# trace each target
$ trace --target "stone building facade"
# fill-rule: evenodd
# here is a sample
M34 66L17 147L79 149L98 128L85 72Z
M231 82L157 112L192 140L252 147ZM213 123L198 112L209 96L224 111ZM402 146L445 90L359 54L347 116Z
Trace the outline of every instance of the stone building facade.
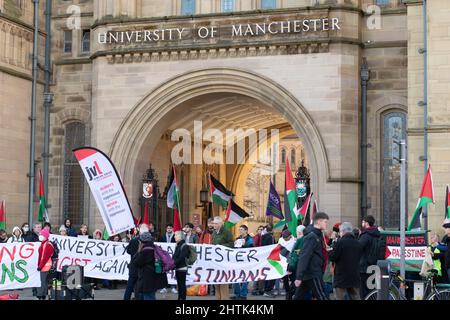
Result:
M405 0L126 0L58 1L54 0L52 16L53 103L51 117L51 153L48 200L51 219L58 224L67 216L79 223L87 223L93 228L102 226L102 221L80 171L70 152L73 147L84 145L95 146L110 155L122 177L133 210L138 213L142 176L151 163L158 174L160 188L164 188L170 168L170 155L175 142L169 138L178 127L194 132L193 121L202 121L205 129L216 128L223 132L228 128L278 129L281 138L295 135L303 147L311 174L311 185L320 209L330 214L332 222L347 220L359 225L360 213L360 127L361 105L360 69L365 57L370 71L367 96L368 118L368 214L373 214L384 227L398 229L398 165L391 158L397 151L391 140L404 137L408 139L408 212L414 208L424 171L419 156L423 154L423 109L416 105L421 100L423 63L417 49L422 46L422 1ZM444 187L450 180L447 164L450 160L449 127L449 62L447 0L434 0L429 2L429 159L435 175L436 205L430 207L430 228L438 230L442 219ZM205 186L206 172L212 172L236 194L236 202L244 206L245 182L254 166L247 164L206 165L184 164L176 168L181 178L183 222L205 209L199 208L199 192ZM13 225L26 219L26 206L19 201L12 205L12 199L26 198L26 158L10 153L7 157L21 169L12 172L3 160L0 171L17 188L15 193L4 183L0 188L0 196L8 201ZM20 129L23 134L21 154L26 154L28 122L28 95L10 95L21 86L13 81L30 81L4 70L2 63L1 102L10 100L22 104ZM17 143L2 123L1 130L10 137L2 152ZM9 21L11 12L3 9L0 22ZM14 5L13 1L2 0L3 8ZM0 62L4 40L0 33Z

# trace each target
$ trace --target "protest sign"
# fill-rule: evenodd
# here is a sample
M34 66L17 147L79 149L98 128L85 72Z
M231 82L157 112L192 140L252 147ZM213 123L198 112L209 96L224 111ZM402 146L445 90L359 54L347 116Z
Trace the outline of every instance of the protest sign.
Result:
M135 227L132 212L126 195L122 183L114 166L108 157L102 151L89 147L84 147L73 150L78 161L84 174L104 222L109 235L114 235L131 229Z
M427 247L427 239L425 231L412 231L410 232L406 232L405 243L405 259L406 263L405 270L407 271L420 272L424 260ZM398 270L400 267L400 257L401 253L400 248L400 231L384 231L380 233L386 238L386 260L390 260L392 268Z
M17 289L35 287L40 287L41 283L40 278L40 273L37 269L38 261L38 249L40 245L40 242L34 243L28 242L30 243L23 243L1 244L0 247L0 291L5 290Z

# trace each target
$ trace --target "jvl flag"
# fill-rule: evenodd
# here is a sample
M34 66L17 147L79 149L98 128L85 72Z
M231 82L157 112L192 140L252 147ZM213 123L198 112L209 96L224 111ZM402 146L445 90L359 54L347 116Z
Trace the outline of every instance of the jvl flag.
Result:
M247 217L249 217L249 214L247 213L241 208L232 200L229 203L226 216L224 227L231 228L237 223Z
M39 192L40 204L39 208L38 221L41 222L49 222L49 220L47 210L45 206L45 196L44 192L42 175L41 171L39 172L40 178L40 183Z
M211 175L210 176L210 190L213 202L219 205L223 208L227 208L230 200L231 199L233 195L231 191L227 190L220 182Z
M429 166L422 185L421 191L416 208L408 226L408 231L411 231L413 229L417 229L421 227L421 223L420 219L422 211L423 206L429 203L434 203L434 196L433 185L432 180L431 167Z
M268 202L266 212L266 216L273 216L281 220L285 218L284 217L281 208L281 203L280 198L272 182L270 182L270 186L268 198Z
M182 227L181 228L180 207L180 199L179 195L180 195L178 183L176 175L175 167L173 167L172 174L172 179L171 186L168 192L167 199L167 205L168 207L173 209L174 216L173 223L173 230L176 231L181 231Z
M0 208L0 229L6 230L6 209L5 202L6 201L2 200Z
M450 220L450 192L448 184L446 187L445 205L445 218L449 218Z

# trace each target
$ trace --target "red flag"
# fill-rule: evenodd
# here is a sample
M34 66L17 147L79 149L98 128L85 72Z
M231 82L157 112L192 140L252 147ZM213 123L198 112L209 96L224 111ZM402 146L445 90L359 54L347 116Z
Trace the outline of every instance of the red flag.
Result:
M6 201L2 200L0 210L0 229L6 230L6 207L5 202Z
M148 201L145 201L144 212L143 223L148 225L149 223L149 216Z

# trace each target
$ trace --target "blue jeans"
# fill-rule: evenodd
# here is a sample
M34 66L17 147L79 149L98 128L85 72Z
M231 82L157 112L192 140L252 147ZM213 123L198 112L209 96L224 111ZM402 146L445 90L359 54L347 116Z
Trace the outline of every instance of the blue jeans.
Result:
M130 300L131 298L131 296L135 289L135 287L138 277L133 275L134 276L129 276L126 289L124 295L124 300ZM135 296L136 298L136 294L135 292Z
M325 283L324 289L327 296L329 298L330 295L333 291L333 287L332 283L326 282Z
M143 300L156 300L156 293L154 290L153 292L149 292L143 293Z
M236 297L247 297L248 291L248 282L243 282L245 283L236 283L233 285L234 289L234 293Z

